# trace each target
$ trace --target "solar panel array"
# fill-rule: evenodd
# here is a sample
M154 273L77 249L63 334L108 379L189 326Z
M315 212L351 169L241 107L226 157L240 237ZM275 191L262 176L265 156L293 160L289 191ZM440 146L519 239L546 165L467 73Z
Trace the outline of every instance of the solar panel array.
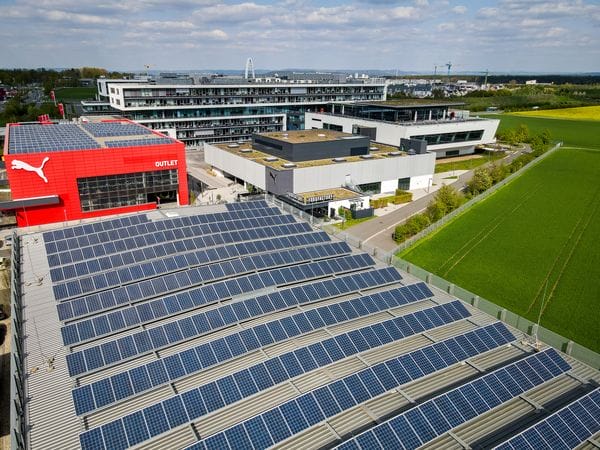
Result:
M360 352L383 345L371 327L366 327L350 333L343 334L319 343L297 349L235 373L169 399L145 408L103 426L101 430L121 428L126 439L120 442L113 441L110 448L118 449L137 444L136 439L154 436L186 422L191 421L285 381ZM384 362L344 379L338 383L352 383L361 378L369 390L374 389L381 393L388 389L377 385L377 379L383 380L389 389L398 385L399 380L393 377ZM422 377L427 373L445 367L442 356L436 356L437 369L419 369L420 358L426 353L419 351L388 362L396 362L407 370L407 379ZM141 414L146 420L147 428L150 436L140 436L138 428L130 436L124 424ZM332 392L327 398L330 408L324 410L331 416L365 400L357 396L348 404L340 407L334 399L336 393ZM486 333L486 328L465 334L465 338L469 339L479 334L489 344L482 344L481 350L486 351L500 345ZM453 304L435 307L439 311L446 308L455 314L455 320L465 317L468 313L464 308L460 311L453 311ZM81 435L82 449L99 447L86 447L86 441L97 433L97 429L93 429ZM499 329L506 333L507 337L499 339L502 344L515 340L504 326L499 325ZM353 339L358 334L367 333L365 343L356 345ZM402 337L414 334L413 330L407 329ZM368 398L371 393L365 390L363 395ZM252 448L252 446L235 446L234 448ZM327 387L322 387L319 392L329 391ZM297 400L300 404L305 396L301 396ZM300 427L302 422L295 422L295 426ZM448 348L454 347L449 339ZM437 354L437 350L432 350L432 354ZM495 325L490 325L489 330L493 329ZM457 360L450 358L452 364ZM386 343L393 341L391 337ZM287 404L295 404L293 400Z
M276 320L250 329L244 334L240 333L169 356L162 361L156 361L110 377L109 382L104 379L74 390L73 395L77 414L81 415L139 392L162 385L223 362L252 350L289 339L325 326L331 326L349 320L337 315L334 306L326 306L308 313L299 313L283 321ZM451 302L427 310L352 331L318 343L307 346L307 350L297 350L275 358L273 364L285 366L291 378L314 369L363 351L395 341L411 335L468 317L469 313L460 302ZM409 303L404 296L400 295L394 297L394 307ZM371 302L372 298L359 298L355 303ZM402 290L397 289L395 294L401 294ZM306 351L313 354L308 358Z
M260 449L269 447L320 422L341 412L350 409L393 389L472 356L487 351L514 340L514 336L502 324L498 323L463 334L462 338L468 342L472 342L471 351L462 350L456 337L375 365L302 395L262 414L212 436L191 447L195 450L202 449L228 449L251 448ZM283 417L283 424L270 419L274 414ZM255 425L260 421L265 427ZM402 448L397 446L389 446L385 448Z
M513 398L562 374L571 368L569 364L561 358L555 350L550 349L499 369L478 379L432 399L369 430L353 438L337 448L344 450L404 448L414 449L423 445L444 433L492 409Z
M20 154L54 152L95 149L99 149L103 147L102 143L93 138L104 138L128 136L139 136L135 139L108 140L103 143L110 148L170 144L176 141L168 137L160 137L147 128L136 124L115 122L100 122L94 123L76 124L72 123L44 124L33 124L11 125L9 129L8 146L9 154Z
M135 147L142 146L159 145L170 144L175 142L173 139L164 137L164 138L156 137L158 138L132 139L115 140L109 141L105 141L105 145L110 148L125 147Z
M266 448L278 444L366 403L376 402L384 394L403 395L405 384L445 375L447 369L469 364L473 371L470 379L413 401L381 423L362 424L361 434L337 436L341 449L416 448L572 369L553 349L530 355L515 342L516 338L503 324L473 316L462 302L436 296L425 283L407 281L395 268L378 266L369 255L358 252L261 201L225 205L227 211L153 220L142 214L43 233L63 343L67 349L66 364L71 381L68 385L78 423L85 424L78 441L84 450L126 449L160 437L162 445L170 447L168 436L186 431L188 437L178 443L195 449ZM547 427L565 426L579 439L587 439L593 431L590 415L597 414L597 403L586 397L520 433L505 448L536 446L540 435L549 444ZM509 365L476 370L478 358L508 345L512 355ZM254 403L254 396L270 396L284 388L288 393L275 403ZM197 425L218 417L226 421L216 429ZM572 444L559 431L560 443ZM239 402L244 412L235 422Z
M498 450L568 450L576 447L600 432L600 387L596 389L553 414L494 449Z
M97 149L100 147L99 143L86 134L77 124L54 124L50 125L34 124L30 125L13 125L9 126L8 147L9 154L21 154L38 153L87 149Z
M153 134L151 130L137 124L122 122L99 122L97 123L88 123L82 124L82 127L91 134L96 137L135 136Z

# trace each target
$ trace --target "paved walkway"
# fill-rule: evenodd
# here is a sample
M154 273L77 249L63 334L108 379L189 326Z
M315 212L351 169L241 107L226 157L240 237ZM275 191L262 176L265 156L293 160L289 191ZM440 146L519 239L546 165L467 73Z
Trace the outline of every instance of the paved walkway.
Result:
M355 225L345 231L346 233L359 240L371 247L375 247L387 252L392 252L397 248L397 243L391 238L395 227L400 224L413 215L424 211L429 203L435 197L435 191L430 193L415 200L403 207L383 216ZM467 171L462 174L451 184L458 190L462 190L473 175L474 171ZM523 152L530 151L530 147L526 146L524 148L509 155L503 159L498 161L508 164ZM487 163L479 167L484 167L495 162Z

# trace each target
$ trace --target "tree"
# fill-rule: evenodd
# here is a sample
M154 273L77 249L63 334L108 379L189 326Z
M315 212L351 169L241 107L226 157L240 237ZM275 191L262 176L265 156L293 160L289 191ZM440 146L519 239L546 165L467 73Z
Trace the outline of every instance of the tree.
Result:
M444 185L438 190L436 195L432 201L429 204L426 210L426 214L432 223L440 219L445 215L457 208L465 201L464 196L460 193L451 185Z
M467 184L468 189L474 196L488 189L492 186L493 182L492 178L490 174L487 169L483 168L476 169L472 178Z
M488 170L490 175L492 179L493 184L495 184L503 180L508 175L508 171L507 167L503 164L493 164Z

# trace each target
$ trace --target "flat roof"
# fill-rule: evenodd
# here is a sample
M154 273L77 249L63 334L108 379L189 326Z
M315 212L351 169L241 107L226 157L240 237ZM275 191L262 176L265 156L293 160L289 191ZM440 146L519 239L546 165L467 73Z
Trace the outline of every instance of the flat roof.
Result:
M393 100L380 101L358 102L353 103L350 105L358 105L379 106L396 109L401 109L411 107L429 107L464 106L465 102L433 102L428 99L395 99ZM341 106L343 103L339 103Z
M365 157L357 156L351 156L313 160L301 161L289 161L258 150L252 146L251 142L246 143L232 144L209 144L215 147L265 166L278 170L289 170L293 169L353 162L363 162L368 160L392 158L410 156L405 152L401 151L396 147L381 143L371 142L369 150L369 155ZM312 131L322 131L320 130L309 130Z
M8 129L7 141L8 154L17 154L40 153L85 150L93 150L120 147L134 148L142 146L171 144L177 142L173 139L126 119L95 119L87 122L52 122L12 123L7 125Z
M366 138L363 136L359 136L332 130L320 129L311 129L309 130L302 130L270 132L262 133L255 135L258 137L263 136L284 142L288 142L294 144L320 142L327 142L348 139Z
M507 440L595 389L600 381L598 371L543 345L538 351L526 343L522 333L410 275L382 263L262 200L252 202L158 211L20 235L13 245L21 260L12 274L21 287L23 355L26 448L99 450L135 448L184 448L202 441L199 448L263 448L283 445L296 448L330 448L371 429L378 437L382 424L399 417L406 423L405 432L390 433L400 439L412 439L412 446L457 447L464 443L487 448Z

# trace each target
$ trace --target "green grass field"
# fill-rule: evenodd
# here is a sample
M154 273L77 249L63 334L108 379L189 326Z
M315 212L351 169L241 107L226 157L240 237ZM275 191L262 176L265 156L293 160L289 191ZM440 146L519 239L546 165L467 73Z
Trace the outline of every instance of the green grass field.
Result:
M494 153L492 154L487 154L480 158L466 159L461 161L449 162L442 162L445 160L442 159L436 162L435 169L435 173L440 173L452 171L457 170L472 170L486 163L500 159L506 156L502 153Z
M600 150L563 148L551 155L518 178L441 229L402 253L401 257L491 301L536 322L544 294L546 299L542 317L542 325L595 351L600 352L600 212ZM588 148L594 143L586 140L575 129L566 140Z
M90 99L94 99L97 92L97 89L94 87L74 87L70 88L57 88L55 91L57 101L74 101Z
M495 115L486 115L486 117L501 119L499 131L509 128L515 128L522 124L526 125L532 133L539 133L546 129L550 131L553 140L558 141L563 141L565 146L581 147L588 148L600 148L600 126L598 121L559 119L553 119L506 114L497 114Z

